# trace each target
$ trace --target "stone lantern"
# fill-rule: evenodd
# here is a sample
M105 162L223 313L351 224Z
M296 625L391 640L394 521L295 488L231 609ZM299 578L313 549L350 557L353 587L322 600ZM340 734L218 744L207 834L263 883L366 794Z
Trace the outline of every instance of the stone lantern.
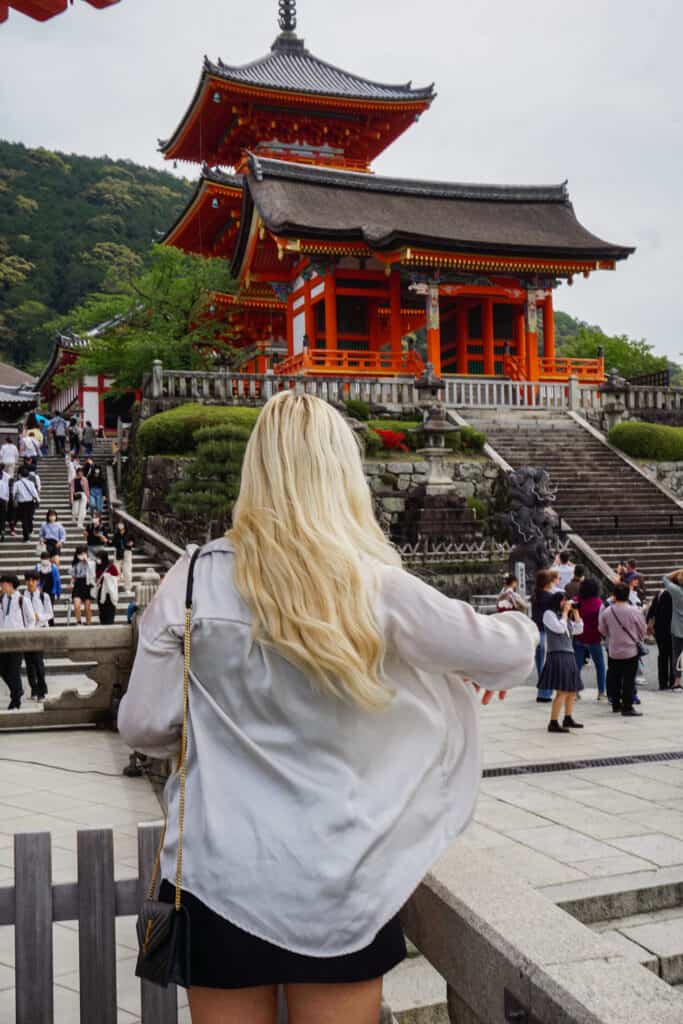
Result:
M423 374L414 384L419 396L419 405L422 411L423 423L416 431L426 436L426 447L419 449L417 453L429 465L426 483L426 491L427 495L443 494L453 489L453 479L446 464L445 457L453 451L446 447L445 435L458 427L450 418L438 396L444 383L434 375L432 363L428 363Z

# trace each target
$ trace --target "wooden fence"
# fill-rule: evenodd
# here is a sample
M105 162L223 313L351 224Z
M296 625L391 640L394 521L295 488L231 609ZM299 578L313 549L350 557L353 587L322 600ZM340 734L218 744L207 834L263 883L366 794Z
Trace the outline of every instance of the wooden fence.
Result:
M79 926L80 1015L82 1024L117 1024L116 918L136 915L148 887L159 837L159 826L141 826L138 831L139 878L115 881L113 833L110 829L79 831L77 837L78 882L53 885L51 879L51 837L49 833L21 833L14 836L15 887L0 888L0 926L15 926L15 952L16 1024L54 1024L53 922L77 921ZM143 1024L176 1024L178 1017L176 988L164 990L143 982L141 992Z

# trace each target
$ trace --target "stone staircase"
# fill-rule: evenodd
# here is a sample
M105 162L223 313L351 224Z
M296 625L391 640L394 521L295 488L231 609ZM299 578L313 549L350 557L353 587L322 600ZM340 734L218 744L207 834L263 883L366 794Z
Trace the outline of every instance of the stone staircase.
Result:
M662 575L683 566L683 509L674 500L566 414L521 412L517 414L467 411L468 421L484 430L492 447L514 468L526 465L539 466L547 470L557 494L555 509L578 534L611 566L625 558L634 558L646 582L649 596L657 588Z
M63 592L62 597L55 605L55 623L59 626L67 625L71 582L70 571L75 547L84 541L84 537L72 519L65 461L62 457L51 456L40 459L38 470L42 484L41 503L34 520L34 531L31 540L25 544L21 541L21 528L17 526L17 536L11 537L7 532L4 542L0 544L0 573L16 572L23 584L23 575L27 570L35 568L40 550L38 531L49 508L54 508L66 531L67 539L63 546L60 566ZM133 584L137 583L147 567L161 572L160 563L140 550L133 550ZM93 453L95 461L104 468L111 452L110 442L98 440ZM124 594L121 582L115 624L125 624L127 608L132 596ZM93 601L93 623L100 624L96 605ZM108 525L109 514L105 497L103 520ZM70 672L70 664L61 667L66 674ZM59 666L51 666L51 671L59 671ZM114 557L114 549L109 547L110 554Z

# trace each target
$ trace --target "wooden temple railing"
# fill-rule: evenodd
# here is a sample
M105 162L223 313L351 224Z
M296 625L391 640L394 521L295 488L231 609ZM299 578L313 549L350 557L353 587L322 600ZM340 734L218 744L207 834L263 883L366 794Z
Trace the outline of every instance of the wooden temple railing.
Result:
M290 357L279 364L274 370L278 375L287 374L310 373L322 375L346 375L391 376L412 375L419 377L424 369L424 362L417 352L411 351L404 353L357 351L321 349L304 349L304 351Z
M604 358L586 359L554 357L538 357L538 380L557 383L568 382L572 377L576 377L581 384L602 384L605 379ZM515 381L526 381L528 377L528 371L526 361L517 356L507 355L503 357L503 376Z

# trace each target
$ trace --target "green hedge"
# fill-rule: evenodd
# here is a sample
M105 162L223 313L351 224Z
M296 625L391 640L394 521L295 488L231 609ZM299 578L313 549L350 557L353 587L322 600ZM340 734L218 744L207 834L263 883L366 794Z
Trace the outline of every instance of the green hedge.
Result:
M683 461L683 428L665 426L634 421L617 424L609 433L608 441L631 457L660 461Z
M137 444L142 455L165 454L185 455L195 450L199 439L196 435L204 428L208 428L211 435L215 437L215 430L223 426L229 427L231 437L238 436L246 440L251 432L260 412L258 408L223 406L209 406L196 403L190 403L153 416L142 423L137 434Z
M369 420L368 425L371 431L384 430L394 432L399 432L405 434L405 444L411 450L415 450L421 446L419 434L409 433L420 424L416 421L407 421L382 419L380 420Z
M474 452L481 451L486 443L486 437L484 433L470 426L464 426L447 433L445 437L446 446L456 452ZM421 424L414 420L382 420L370 420L367 425L370 431L385 430L404 433L406 446L413 451L423 447L425 443L424 435L420 433L411 433ZM366 454L374 454L377 449L369 449L366 443Z
M348 415L360 421L368 421L370 416L370 408L369 403L361 400L355 400L351 399L344 402Z

